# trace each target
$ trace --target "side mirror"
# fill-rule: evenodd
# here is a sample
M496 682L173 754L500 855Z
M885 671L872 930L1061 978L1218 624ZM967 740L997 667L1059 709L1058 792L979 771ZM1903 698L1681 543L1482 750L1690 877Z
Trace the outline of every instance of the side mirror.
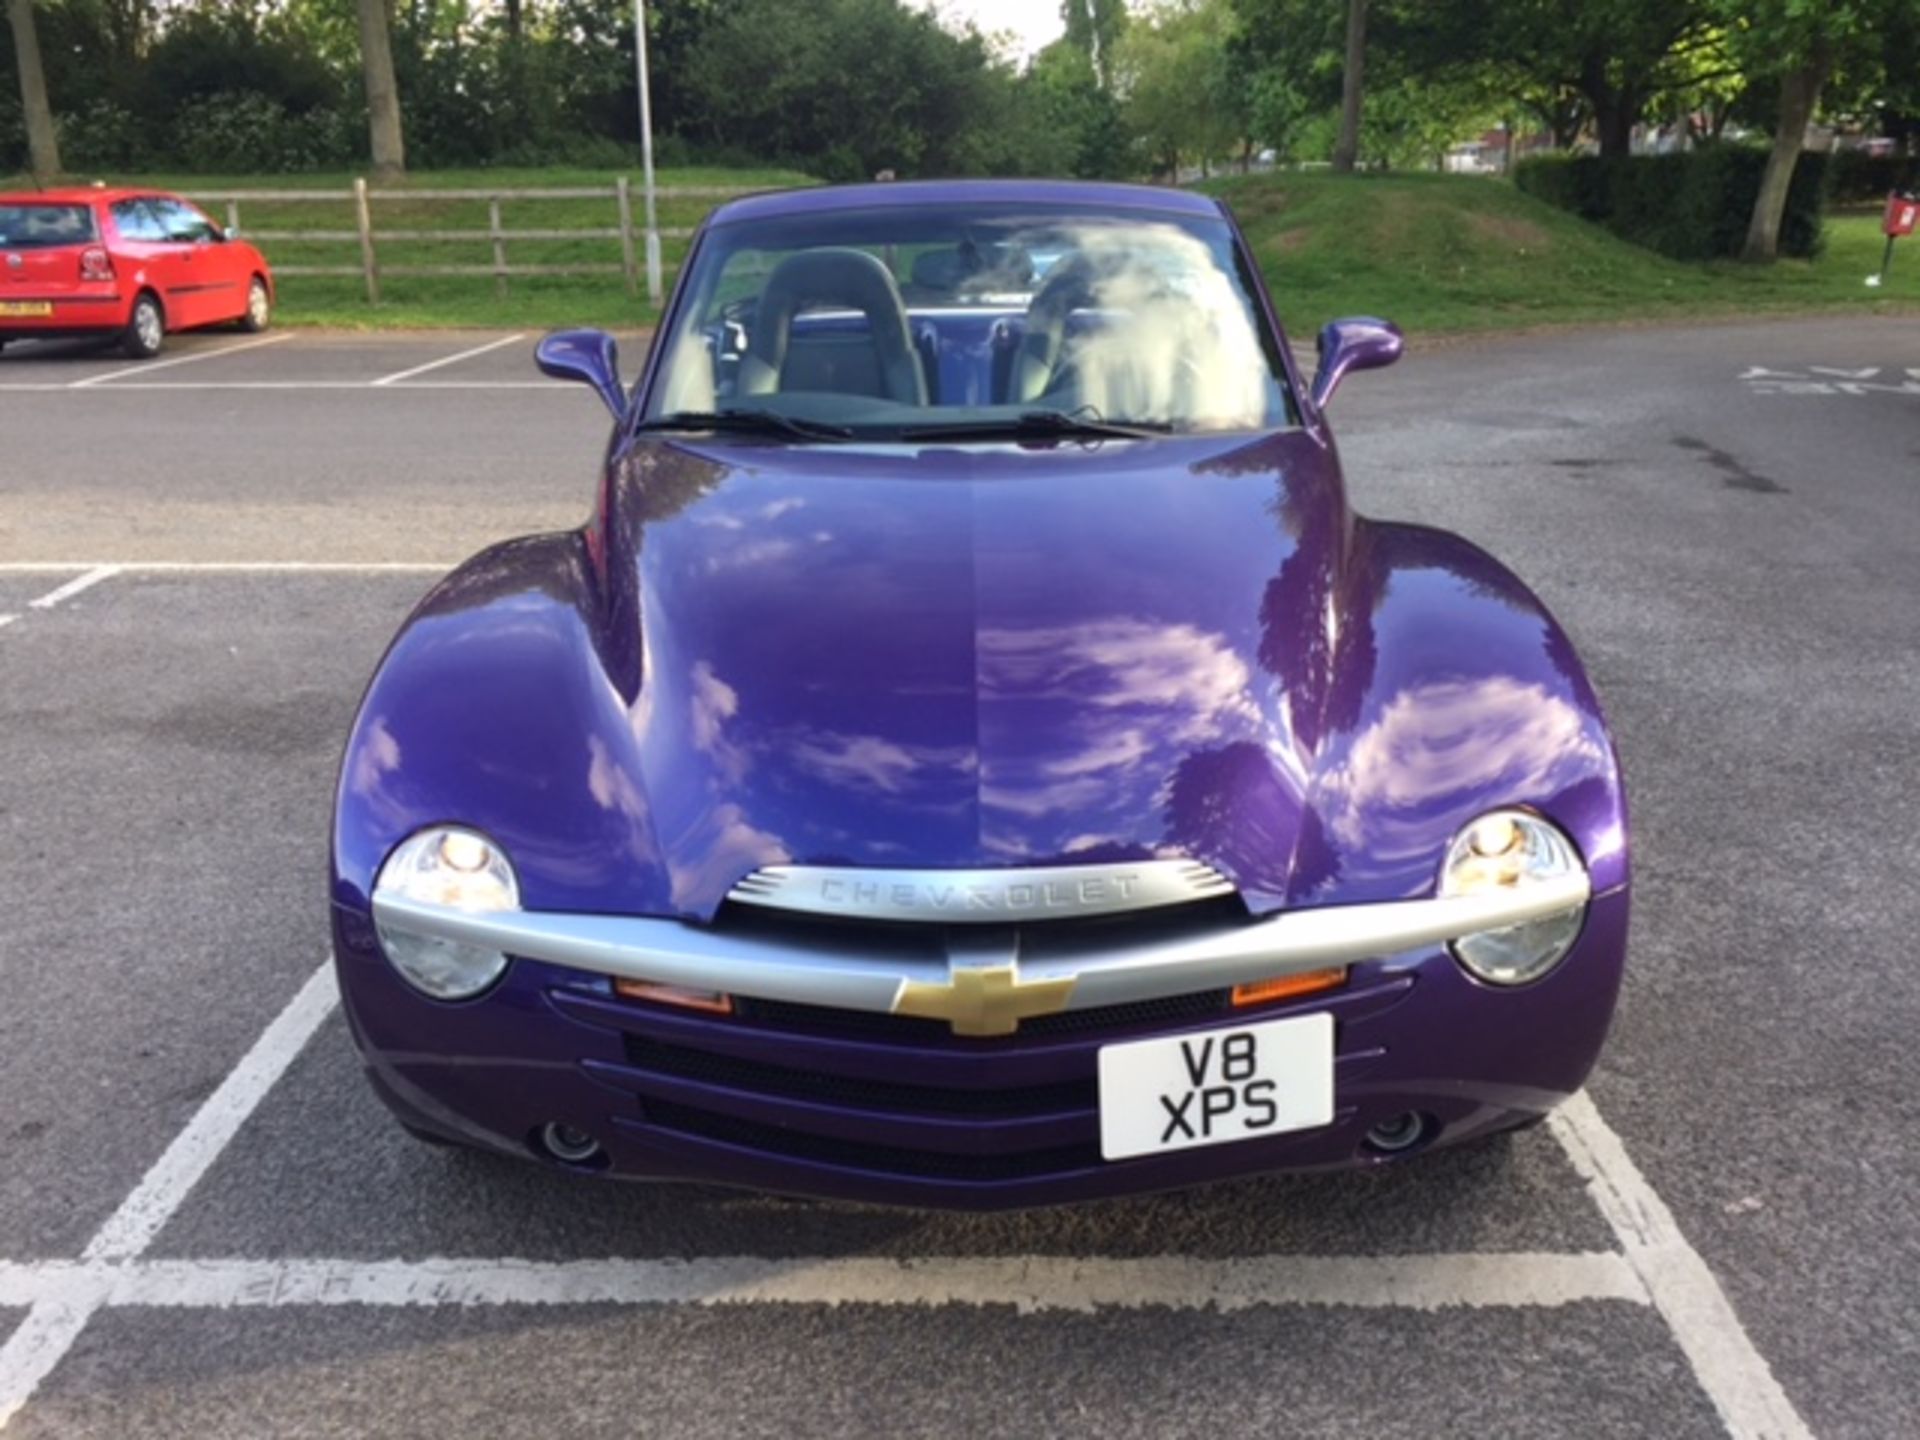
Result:
M1351 317L1330 322L1321 331L1318 338L1319 365L1311 386L1311 397L1316 408L1324 408L1343 376L1349 371L1377 368L1392 364L1400 358L1404 349L1404 337L1399 328L1390 322L1372 317Z
M612 335L597 329L576 329L554 332L544 337L536 348L536 364L549 377L585 383L592 387L616 419L624 417L627 401L619 376L617 345Z

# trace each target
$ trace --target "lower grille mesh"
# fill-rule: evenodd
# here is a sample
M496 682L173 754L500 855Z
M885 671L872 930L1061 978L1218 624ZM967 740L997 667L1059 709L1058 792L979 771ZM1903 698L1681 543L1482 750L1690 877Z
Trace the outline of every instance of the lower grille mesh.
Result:
M648 1100L643 1105L644 1118L654 1125L702 1138L776 1155L856 1169L931 1179L980 1182L1029 1178L1098 1166L1102 1163L1097 1142L999 1155L952 1154L864 1143L798 1132L671 1102Z
M874 1110L954 1116L1015 1117L1094 1109L1097 1104L1097 1082L1091 1074L1081 1079L1009 1089L962 1089L869 1079L804 1070L661 1042L630 1033L624 1038L628 1062L639 1069L728 1088Z

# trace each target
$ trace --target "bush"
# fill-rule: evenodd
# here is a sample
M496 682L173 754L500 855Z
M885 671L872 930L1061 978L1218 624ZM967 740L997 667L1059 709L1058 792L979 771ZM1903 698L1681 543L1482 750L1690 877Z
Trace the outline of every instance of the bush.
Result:
M1701 260L1739 255L1767 162L1767 151L1742 145L1720 144L1672 154L1605 159L1595 156L1553 156L1525 160L1515 169L1515 183L1522 191L1606 227L1623 238L1679 260ZM1805 152L1796 169L1780 231L1780 253L1806 258L1819 253L1828 155Z
M23 117L17 105L9 103L9 97L0 92L0 175L26 171L28 161L27 146Z
M1522 159L1514 169L1514 182L1521 191L1589 221L1604 222L1608 214L1605 165L1595 156L1559 154Z
M637 146L604 136L576 133L524 140L507 146L483 163L489 166L507 168L527 168L562 167L612 170L635 169L641 164ZM665 165L660 159L656 148L656 164Z
M72 173L147 169L150 156L148 127L132 112L106 99L95 99L76 112L57 116L62 165Z
M1920 156L1874 156L1860 150L1841 150L1833 154L1830 162L1832 196L1839 203L1865 203L1882 201L1891 191L1920 189Z
M200 173L309 172L346 168L358 153L359 126L329 108L295 114L265 95L245 91L204 96L179 106L169 125L171 143L166 153L169 166Z

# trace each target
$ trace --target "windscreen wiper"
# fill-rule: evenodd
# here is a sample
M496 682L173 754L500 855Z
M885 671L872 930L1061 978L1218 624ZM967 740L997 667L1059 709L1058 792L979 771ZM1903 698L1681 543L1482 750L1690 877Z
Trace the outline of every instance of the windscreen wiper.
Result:
M853 438L851 428L781 414L770 409L731 409L722 411L678 411L640 422L635 428L637 433L684 430L707 430L780 436L810 440L843 440Z
M901 435L904 440L929 441L993 438L1046 438L1141 439L1173 432L1170 422L1158 421L1111 422L1096 417L1057 410L1041 409L1023 412L1011 418L986 418L969 422L963 421L903 429Z

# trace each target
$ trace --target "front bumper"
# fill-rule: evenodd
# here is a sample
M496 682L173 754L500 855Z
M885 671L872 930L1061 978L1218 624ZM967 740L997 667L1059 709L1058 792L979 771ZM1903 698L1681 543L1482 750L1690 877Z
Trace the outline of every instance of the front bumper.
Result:
M1580 941L1553 973L1529 986L1501 990L1471 980L1438 945L1355 964L1342 990L1236 1011L1221 988L1064 1011L992 1039L956 1036L940 1023L873 1011L829 1009L773 998L743 1002L737 1015L717 1018L616 998L607 974L520 958L499 986L471 1003L443 1005L413 992L386 963L366 913L336 905L332 922L343 1000L374 1086L408 1126L523 1158L543 1155L533 1137L555 1120L591 1132L604 1147L600 1173L900 1204L989 1209L1062 1203L1283 1169L1314 1169L1380 1162L1363 1140L1371 1126L1413 1110L1429 1118L1432 1145L1459 1143L1540 1116L1583 1084L1609 1025L1624 958L1629 897L1624 888L1593 898ZM1322 1010L1336 1017L1335 1120L1294 1134L1116 1162L1099 1159L1096 1066L1102 1044Z

